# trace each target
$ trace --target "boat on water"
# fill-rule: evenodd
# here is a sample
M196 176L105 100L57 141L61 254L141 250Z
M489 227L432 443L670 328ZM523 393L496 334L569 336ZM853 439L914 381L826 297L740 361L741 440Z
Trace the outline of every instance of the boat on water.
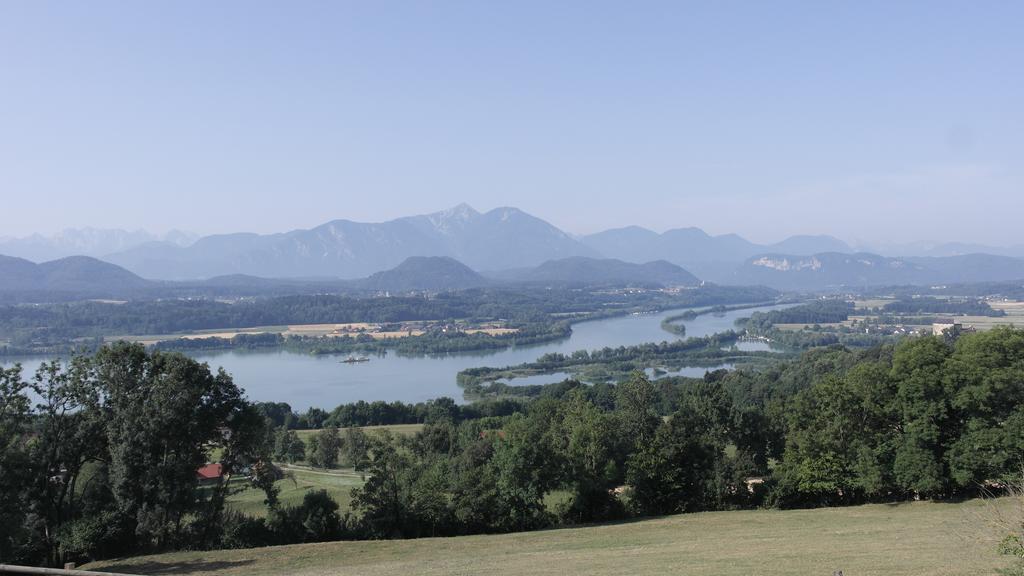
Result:
M354 363L367 362L371 359L366 356L358 356L360 357L353 356L349 356L340 362L353 364Z

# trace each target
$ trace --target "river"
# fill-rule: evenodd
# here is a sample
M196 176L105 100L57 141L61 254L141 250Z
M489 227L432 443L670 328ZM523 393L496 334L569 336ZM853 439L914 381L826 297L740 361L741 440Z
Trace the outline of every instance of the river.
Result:
M467 368L482 366L503 367L532 361L547 353L569 353L583 349L589 350L671 340L678 338L660 328L664 317L680 314L681 309L652 314L632 315L575 324L570 338L550 343L493 352L460 353L455 355L406 357L391 353L372 357L369 362L349 364L341 363L342 356L317 356L286 351L233 351L193 353L189 355L214 367L223 367L246 392L249 398L256 401L283 401L300 411L314 405L328 410L339 404L363 400L416 402L446 396L461 400L462 392L456 383L456 373ZM686 325L686 337L700 337L732 329L736 319L752 313L787 306L780 305L732 311L719 315L706 314L680 323ZM556 382L564 378L564 373L515 379L514 384L530 384ZM23 375L33 374L42 358L22 358ZM699 377L707 368L694 367L673 373ZM767 349L767 344L755 343L739 343L741 349ZM12 363L16 359L0 359L4 365Z

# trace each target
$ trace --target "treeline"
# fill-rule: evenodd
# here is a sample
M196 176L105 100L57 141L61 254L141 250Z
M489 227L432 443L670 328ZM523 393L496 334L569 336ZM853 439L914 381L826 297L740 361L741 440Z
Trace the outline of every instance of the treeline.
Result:
M660 309L769 300L776 292L766 288L705 286L675 294L652 291L609 291L560 288L485 288L423 296L379 297L362 298L339 295L298 295L246 300L233 303L199 299L170 299L119 303L87 302L0 306L0 336L8 339L12 350L53 350L62 345L71 350L79 339L130 334L171 334L202 330L297 324L350 323L357 322L380 323L432 320L506 321L525 326L540 324L550 327L555 323L553 315L582 314L599 316L641 309ZM227 342L209 341L197 344L176 343L179 349L195 346L223 346ZM243 346L260 346L264 341L246 340L238 342Z
M796 331L774 329L758 333L769 338L773 347L777 349L804 350L835 345L862 348L870 347L897 341L899 336L891 334L883 334L858 330L846 326L832 329L817 328L813 327Z
M899 300L886 304L883 308L884 312L907 315L920 314L941 314L1001 317L1006 315L1005 311L993 309L987 302L979 299L943 299L925 296Z
M237 349L251 350L273 348L281 348L293 351L318 355L355 353L380 354L390 350L402 355L444 354L470 351L499 350L514 346L525 346L543 343L569 337L572 329L568 320L527 324L506 324L517 331L493 335L481 332L469 333L457 330L443 331L439 329L429 330L423 334L396 338L377 339L368 334L337 336L322 336L284 335L276 333L250 334L238 334L232 337L181 338L162 341L154 345L156 349L172 351L187 351Z
M737 327L744 329L748 334L764 337L770 340L773 346L778 349L803 350L836 345L855 347L869 347L897 341L896 335L854 329L849 326L823 327L819 325L846 322L854 310L854 303L842 300L829 299L815 301L793 307L765 312L755 312L748 318L741 318L736 321ZM777 328L775 324L802 324L809 327L798 330L784 330Z
M753 304L746 304L731 306L722 305L722 304L703 309L691 309L678 314L665 317L661 322L660 327L665 331L680 337L685 337L686 333L686 329L684 324L680 324L681 321L691 321L702 315L713 314L725 314L726 312L768 305L772 303L757 303Z
M1005 298L1013 300L1024 300L1024 284L1020 281L1008 281L1006 282L982 282L958 284L951 284L927 288L914 286L879 287L872 290L872 296L885 297L893 294L902 299L907 299L925 295L944 296L956 298L972 297L977 298Z
M457 374L457 382L464 389L467 398L479 398L491 395L494 389L487 387L496 380L562 372L593 374L600 370L601 379L620 378L654 364L672 367L714 365L733 360L740 356L747 361L780 356L769 352L737 352L724 348L736 341L738 334L731 331L703 337L628 346L610 347L588 351L581 349L570 354L554 353L544 354L535 361L507 367L481 367L465 369Z
M457 422L488 417L508 416L523 409L522 402L508 399L499 399L458 406L452 398L443 397L425 402L413 403L377 401L370 402L360 401L339 405L329 412L314 406L303 412L294 412L289 404L281 402L260 402L255 405L273 427L287 430L379 426L403 424L417 424L444 419Z
M1024 445L1024 331L999 329L988 332L962 336L952 345L937 337L920 337L857 354L855 362L814 379L811 386L779 404L783 414L779 421L785 442L780 466L772 472L774 501L783 506L824 505L920 497L951 498L1005 486L1019 475Z
M854 303L846 301L831 299L827 300L819 300L793 307L765 312L754 312L746 322L747 329L758 333L769 331L775 324L807 324L807 325L842 322L848 320L850 314L854 309Z

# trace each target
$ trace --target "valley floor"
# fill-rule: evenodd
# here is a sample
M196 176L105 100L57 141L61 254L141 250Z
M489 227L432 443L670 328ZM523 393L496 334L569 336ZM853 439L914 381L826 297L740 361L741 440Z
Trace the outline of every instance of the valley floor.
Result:
M144 574L296 575L438 575L459 574L517 575L526 574L566 576L601 574L629 574L633 576L671 574L719 576L782 575L827 576L840 569L848 576L915 575L943 576L992 574L1010 561L995 551L1004 529L995 524L998 516L1020 518L1021 501L1007 498L956 504L913 503L810 510L778 511L771 510L690 514L641 521L514 534L393 541L343 542L286 546L257 549L177 553L95 563L84 568Z

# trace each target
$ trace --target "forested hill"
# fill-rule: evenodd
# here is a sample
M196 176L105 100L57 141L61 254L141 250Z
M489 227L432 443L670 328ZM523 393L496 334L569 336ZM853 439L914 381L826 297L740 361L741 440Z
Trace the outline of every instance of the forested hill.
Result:
M693 286L701 283L698 278L683 268L664 260L636 264L614 259L601 259L582 257L573 257L559 260L551 260L531 269L513 270L493 274L496 278L516 282L584 285L609 285L630 286L649 285L672 286Z
M407 292L412 291L446 291L480 287L493 283L456 259L445 257L410 257L393 269L375 273L365 280L357 281L352 285L366 290Z
M144 288L154 287L156 284L140 277L118 266L88 256L74 256L37 264L27 260L0 255L0 292L24 292L73 293L87 295L114 297Z

